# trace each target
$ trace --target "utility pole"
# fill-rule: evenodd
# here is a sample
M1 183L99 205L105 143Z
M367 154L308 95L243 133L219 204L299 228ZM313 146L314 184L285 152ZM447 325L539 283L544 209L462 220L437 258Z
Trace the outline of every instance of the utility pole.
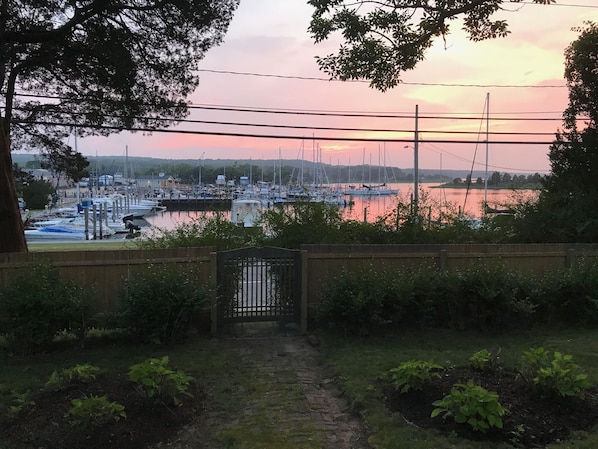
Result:
M417 208L419 197L419 185L418 180L419 176L418 159L418 144L419 140L418 131L418 105L416 105L415 110L415 120L414 143L414 195L415 211L417 214Z

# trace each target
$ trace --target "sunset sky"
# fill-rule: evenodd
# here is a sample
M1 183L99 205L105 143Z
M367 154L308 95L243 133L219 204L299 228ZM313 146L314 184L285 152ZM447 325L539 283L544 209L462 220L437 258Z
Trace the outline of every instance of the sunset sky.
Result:
M129 155L179 159L293 159L320 160L334 165L383 164L409 169L414 166L413 143L416 105L420 116L418 124L422 140L465 140L469 143L419 143L419 168L483 169L485 165L486 98L489 97L489 132L524 133L490 135L488 170L513 173L548 172L548 144L498 144L493 141L513 141L550 142L561 125L562 112L568 103L564 77L564 49L579 36L571 29L589 20L598 21L597 0L557 0L558 5L505 4L506 12L494 18L504 17L509 22L511 33L507 38L477 43L469 42L456 21L445 43L438 41L415 70L404 74L401 85L384 93L371 89L366 82L328 81L325 73L318 71L315 56L324 56L337 48L337 42L315 45L307 32L312 11L305 0L242 0L222 45L209 51L200 66L201 84L191 99L195 107L187 120L225 122L233 124L181 123L175 130L263 135L295 136L299 139L282 139L167 133L155 133L151 136L123 133L106 138L89 138L78 141L78 150L88 156L124 155L126 147ZM378 142L329 141L322 137L351 137L382 139ZM392 118L347 117L356 113L396 116ZM280 111L329 113L326 115L284 114ZM323 130L314 127L349 128L363 131ZM432 131L467 131L471 134L444 134ZM391 142L384 139L402 139L406 142ZM239 124L257 124L269 126L243 126ZM251 111L233 111L229 109L247 109Z

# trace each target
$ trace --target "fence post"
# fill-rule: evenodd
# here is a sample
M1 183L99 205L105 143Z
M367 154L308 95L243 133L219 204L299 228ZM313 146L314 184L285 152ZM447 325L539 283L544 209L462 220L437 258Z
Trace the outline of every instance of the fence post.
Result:
M572 268L575 266L576 262L576 253L574 248L569 248L567 251L565 264L566 268Z
M440 250L439 259L439 267L440 271L446 271L448 268L448 252L445 248Z
M301 307L300 328L301 334L307 334L308 304L308 252L302 249L300 253L301 257Z
M210 252L210 266L211 276L212 282L216 289L213 294L211 300L210 308L210 312L211 324L210 333L212 337L216 337L218 332L218 325L217 321L218 311L218 299L217 285L218 281L217 272L217 252Z

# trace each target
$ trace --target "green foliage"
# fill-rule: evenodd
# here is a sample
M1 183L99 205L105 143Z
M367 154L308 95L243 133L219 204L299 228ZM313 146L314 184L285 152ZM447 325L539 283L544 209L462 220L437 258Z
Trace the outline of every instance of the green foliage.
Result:
M232 223L224 212L217 212L212 215L205 215L188 222L179 223L174 230L157 229L145 239L138 243L140 247L149 249L158 248L215 246L218 250L222 250L259 245L263 238L263 232L261 227L245 228Z
M494 371L498 366L498 361L499 357L498 354L494 355L489 351L485 349L476 352L469 358L472 368L479 371ZM500 349L498 352L500 353Z
M377 2L371 8L362 8L362 2L348 3L335 0L309 0L309 4L315 8L310 24L309 30L316 44L332 37L342 39L337 53L317 58L318 66L332 78L343 80L369 79L371 87L383 91L396 86L400 81L401 73L415 68L425 57L426 52L441 35L444 39L450 33L450 24L460 17L463 22L463 28L471 40L477 41L507 36L509 32L506 20L492 20L493 14L500 10L502 1L449 3L442 7L434 7L437 3L402 0L385 0ZM548 4L555 0L534 0L534 3Z
M569 269L550 272L543 277L538 294L539 311L545 318L546 322L563 323L568 325L595 326L598 322L598 264L594 262L587 262L582 260Z
M538 202L528 208L518 221L516 231L520 236L521 241L532 242L582 242L595 243L598 238L598 206L595 200L598 193L596 182L598 171L598 159L595 149L598 144L598 86L596 82L596 74L598 66L595 50L598 43L598 24L586 21L585 26L574 30L581 34L565 51L565 75L569 92L569 103L563 114L563 130L558 132L549 150L551 173L545 180ZM578 122L579 116L584 118L583 127Z
M184 340L193 324L198 320L201 313L207 310L210 299L214 293L211 287L199 283L200 274L195 266L179 267L170 265L150 265L141 273L136 273L129 278L121 293L122 326L131 330L132 334L143 341L165 344L172 344Z
M405 393L411 390L422 390L425 385L435 377L440 377L439 373L434 371L444 369L441 365L432 362L419 360L412 360L401 363L397 368L392 368L389 372L393 383L396 389L400 390L401 393Z
M112 421L118 421L122 418L126 418L126 413L123 406L115 402L110 402L106 396L95 396L90 396L71 400L72 407L68 410L67 415L71 417L71 421L72 425L86 428L92 426L96 426L100 427Z
M30 390L20 393L16 391L11 392L7 399L7 405L8 407L7 412L9 416L15 417L32 409L35 407L35 402L30 399Z
M79 364L73 367L64 369L59 373L55 370L46 383L45 388L49 390L58 390L63 389L74 383L88 383L96 378L96 374L100 371L100 367L88 364L79 365Z
M45 350L49 348L58 332L64 330L75 330L82 337L87 310L85 299L90 294L74 282L62 279L57 269L49 264L37 263L25 272L17 273L7 286L0 290L0 333L5 334L9 348L16 352L28 353Z
M342 328L346 334L368 335L372 333L408 327L433 327L477 330L483 332L497 332L509 329L529 327L534 317L536 306L532 300L536 281L498 266L481 265L467 269L440 272L432 268L423 267L418 269L402 270L376 269L372 266L362 266L330 277L321 290L316 315L321 324Z
M50 182L43 180L33 180L26 185L21 187L22 194L23 198L29 209L36 210L43 210L50 202L50 198L54 191L54 188Z
M318 321L324 325L329 325L333 327L340 327L346 335L369 335L376 332L380 332L392 322L392 312L386 308L391 304L386 298L388 292L392 291L388 283L390 279L370 268L354 272L344 271L330 280L322 289L316 312Z
M56 182L56 188L59 185L61 176L64 175L67 180L74 183L79 182L83 177L88 176L88 172L89 160L80 153L68 147L53 149L42 154L42 162L41 167L49 170L57 177Z
M180 395L192 396L188 391L189 386L193 378L187 375L182 370L174 370L168 367L169 357L165 356L160 359L156 358L149 358L142 363L131 366L128 375L130 380L136 384L136 388L143 396L156 402L166 404L171 403L175 405L180 404Z
M485 432L492 427L503 428L502 416L507 412L500 404L498 394L491 392L469 380L466 384L460 383L456 384L449 395L445 396L442 400L438 400L432 403L436 408L432 411L431 418L441 415L445 419L451 415L456 423L467 424L475 431Z
M571 396L578 396L582 391L590 386L587 375L579 372L579 367L573 360L573 356L556 351L552 354L541 347L537 348L532 348L528 351L524 351L521 357L522 366L520 372L521 375L526 381L531 382L539 388L543 393L551 395L557 395L562 397Z
M297 249L302 244L339 243L339 230L343 221L339 207L325 202L304 202L300 201L288 207L267 209L262 215L263 226L267 231L267 245Z

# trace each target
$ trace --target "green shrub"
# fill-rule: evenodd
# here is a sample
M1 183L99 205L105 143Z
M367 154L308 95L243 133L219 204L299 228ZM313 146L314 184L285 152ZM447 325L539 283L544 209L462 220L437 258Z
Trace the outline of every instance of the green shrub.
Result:
M185 268L168 265L151 265L143 272L132 275L126 283L121 295L122 326L131 330L134 336L145 342L168 344L184 341L193 323L198 320L201 313L206 311L213 293L213 289L207 286L198 284L199 272L193 265Z
M1 402L6 402L7 408L7 414L12 417L15 417L32 409L35 407L35 403L30 397L30 390L21 393L14 391L10 393L6 399Z
M392 304L387 295L391 290L388 285L389 278L385 273L377 272L372 267L356 272L343 271L324 286L320 294L320 299L316 312L317 320L324 325L342 329L346 335L359 335L363 336L384 330L392 321Z
M110 402L106 396L91 396L71 400L72 407L68 410L67 415L71 417L71 424L75 426L80 426L84 428L92 426L102 426L112 421L118 421L122 418L126 418L126 414L122 405L115 402Z
M380 270L370 266L360 269L346 270L328 280L321 290L316 317L325 325L331 324L343 329L347 334L367 335L376 331L399 330L405 327L435 327L486 332L499 332L507 329L528 328L535 314L533 295L536 287L533 278L528 278L506 270L502 267L491 265L441 272L426 266L408 270Z
M462 424L468 424L475 431L484 432L492 427L503 428L502 416L507 412L500 404L498 394L491 392L469 380L466 384L460 383L456 384L449 395L445 396L442 400L438 400L432 403L436 407L431 414L432 418L442 415L443 418L452 416L455 422Z
M556 351L552 355L542 347L534 348L524 352L521 357L522 366L520 372L521 376L527 381L532 383L539 388L544 393L550 395L555 395L563 397L570 396L578 396L582 391L590 386L587 375L579 372L579 366L573 361L573 357Z
M100 368L96 366L88 364L76 365L71 368L65 368L60 373L54 371L47 382L46 381L45 389L52 390L59 390L67 387L73 383L87 383L96 378L96 374L100 371Z
M528 327L534 313L535 306L530 297L530 292L533 288L531 278L525 278L515 272L507 270L502 264L480 264L457 271L446 273L442 285L442 289L448 289L442 297L445 301L446 310L438 316L445 316L451 327L459 329L471 329L486 332L494 332L508 329Z
M39 263L34 265L24 273L17 274L6 287L0 289L0 332L6 336L8 348L23 353L39 352L48 349L59 331L68 330L74 330L79 338L83 337L87 310L85 300L89 293L82 287L71 281L62 279L55 267L49 264Z
M321 244L341 243L339 230L342 223L342 213L338 206L322 202L299 201L288 207L269 209L262 214L263 227L267 230L266 243L271 246L287 248L298 248L302 244Z
M560 323L572 326L592 326L598 324L598 265L594 263L586 263L582 261L571 268L549 273L542 280L542 287L537 299L545 322L556 324Z
M178 405L180 402L179 395L193 396L188 391L189 386L193 378L187 375L182 371L178 370L174 370L168 367L169 358L165 356L160 359L154 358L149 358L142 363L131 366L128 375L130 380L135 383L138 391L145 397L157 402L165 404L171 403Z
M204 215L192 221L180 223L172 230L158 228L137 244L142 248L151 249L155 248L198 247L215 246L219 251L249 246L255 246L260 244L264 237L262 227L245 228L232 223L226 213L218 211L212 215Z
M410 390L422 390L425 384L431 381L434 377L439 378L440 374L434 371L443 369L443 366L431 362L419 360L412 360L401 363L397 368L392 368L389 372L393 383L396 389L402 393L406 393Z
M498 367L499 361L499 357L500 349L496 355L485 349L475 352L469 359L471 366L474 370L483 371L495 371Z

